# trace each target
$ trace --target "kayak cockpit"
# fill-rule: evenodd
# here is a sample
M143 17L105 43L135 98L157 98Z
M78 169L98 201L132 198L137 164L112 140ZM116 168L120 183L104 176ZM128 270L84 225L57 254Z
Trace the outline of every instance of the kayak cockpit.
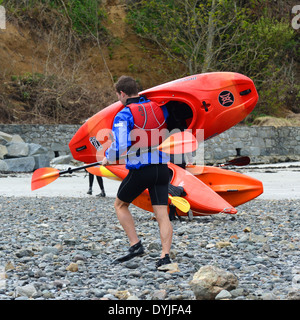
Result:
M193 112L190 106L187 104L183 102L177 101L170 101L165 104L167 108L169 115L168 119L167 120L168 130L171 131L175 129L180 129L178 130L182 131L188 128L191 123L193 119Z

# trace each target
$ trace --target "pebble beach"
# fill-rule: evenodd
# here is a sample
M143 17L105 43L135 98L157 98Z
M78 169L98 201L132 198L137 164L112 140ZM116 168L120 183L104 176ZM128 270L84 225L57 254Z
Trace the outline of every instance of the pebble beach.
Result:
M230 291L223 290L215 299L244 300L292 300L299 299L300 285L300 217L299 213L300 199L256 199L238 207L238 213L234 215L221 214L195 217L191 220L186 217L172 221L174 232L171 258L179 267L173 272L164 272L156 270L155 263L160 254L159 230L152 213L144 211L136 207L131 207L136 223L137 230L146 250L145 255L117 265L111 264L115 259L127 252L128 246L127 239L114 213L114 197L101 198L96 196L66 197L62 196L52 197L43 196L29 197L0 196L0 223L1 227L0 244L0 300L171 300L196 300L190 285L193 276L202 266L213 265L232 273L238 278L238 287Z

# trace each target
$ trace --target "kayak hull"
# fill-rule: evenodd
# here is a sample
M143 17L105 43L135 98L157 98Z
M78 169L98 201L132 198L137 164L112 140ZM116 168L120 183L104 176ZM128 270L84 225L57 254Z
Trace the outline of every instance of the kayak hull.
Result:
M218 167L205 166L201 167L202 173L194 176L199 179L217 193L230 204L235 207L245 203L257 197L263 193L263 186L262 182L256 179L243 174L225 169L218 168Z
M250 78L238 73L228 72L213 72L190 76L160 85L146 90L140 93L161 105L166 105L170 115L168 126L169 130L189 129L195 136L198 140L205 140L218 135L235 125L245 118L254 108L258 100L258 95L253 82ZM122 103L118 101L100 111L86 121L75 134L69 143L69 147L74 159L87 163L92 163L103 159L105 150L110 146L112 139L112 133L111 131L114 117L123 107ZM199 135L198 133L200 129L204 130Z
M208 210L206 206L204 208L202 203L199 204L199 200L196 203L192 201L194 198L199 199L209 202L214 202L220 198L213 195L211 199L203 199L203 190L207 192L207 188L203 187L203 184L209 188L215 193L225 200L231 207L236 207L254 199L263 193L263 185L261 181L243 174L225 169L208 166L194 166L193 169L202 173L194 175L194 177L202 182L202 183L196 183L194 179L185 178L186 172L184 178L180 178L180 173L183 174L179 167L169 163L170 172L172 176L171 183L176 186L182 185L188 192L186 199L190 202L193 215L204 215L218 213L221 207ZM86 169L93 174L112 179L119 180L123 180L128 171L123 164L119 166L109 166L107 167L99 166ZM144 193L134 200L133 204L145 210L153 212L149 194L146 190ZM178 214L185 217L187 214L177 209ZM192 187L187 189L186 183L190 183Z

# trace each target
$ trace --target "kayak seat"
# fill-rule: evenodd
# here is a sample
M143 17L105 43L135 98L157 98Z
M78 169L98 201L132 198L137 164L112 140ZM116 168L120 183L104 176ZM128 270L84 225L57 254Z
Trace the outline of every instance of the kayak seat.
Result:
M167 127L170 132L174 129L178 129L182 131L188 128L186 120L191 118L193 117L193 113L191 109L187 104L176 101L170 101L165 105L167 108L169 115L168 119L167 120Z

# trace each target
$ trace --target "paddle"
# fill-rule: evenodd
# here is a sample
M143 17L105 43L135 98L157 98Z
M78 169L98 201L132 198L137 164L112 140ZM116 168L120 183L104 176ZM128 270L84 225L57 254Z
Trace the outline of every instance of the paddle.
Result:
M185 131L176 133L168 137L163 143L158 146L150 148L153 150L159 150L166 153L172 154L176 154L186 152L192 152L196 150L198 146L198 143L196 139L190 132ZM101 164L101 161L97 162L78 167L73 168L69 168L66 170L60 171L57 169L49 167L44 168L40 168L34 171L31 182L31 191L35 190L45 186L53 182L60 176L64 174L70 174L74 172ZM149 149L145 149L140 152L145 153L149 152ZM119 159L125 159L129 154L120 157Z
M175 206L180 210L185 213L189 211L190 210L190 206L189 202L185 199L181 197L175 196L173 197L169 195L170 200L171 198L171 203Z
M244 156L242 157L236 158L226 162L225 164L221 164L217 165L219 167L228 166L226 165L243 166L248 165L250 162L250 158L248 156Z
M244 156L242 157L236 158L226 162L226 163L222 164L218 164L214 166L220 167L232 165L235 166L244 166L249 164L250 163L250 159L248 156ZM202 174L203 172L203 166L190 165L192 166L187 166L186 169L189 172L194 175Z

